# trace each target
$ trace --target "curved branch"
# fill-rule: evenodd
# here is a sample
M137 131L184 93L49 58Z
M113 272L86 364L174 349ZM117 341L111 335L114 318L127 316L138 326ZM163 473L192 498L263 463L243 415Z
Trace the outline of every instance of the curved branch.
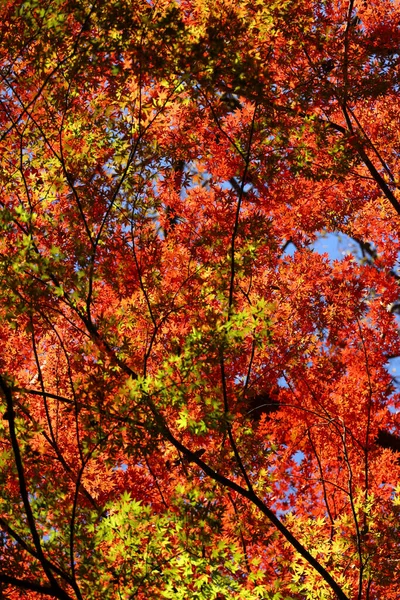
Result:
M35 520L30 503L29 498L22 458L16 433L14 405L11 389L2 375L0 375L0 388L6 400L9 429L12 448L14 456L18 477L20 492L29 528L39 560L46 575L51 585L51 589L57 592L57 597L63 600L70 600L70 596L60 587L48 565L49 561L45 558L41 544L41 541L36 527Z

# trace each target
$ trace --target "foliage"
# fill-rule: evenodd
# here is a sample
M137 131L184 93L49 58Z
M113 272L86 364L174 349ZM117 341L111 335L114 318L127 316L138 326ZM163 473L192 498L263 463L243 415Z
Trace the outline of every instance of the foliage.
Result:
M1 4L0 104L0 338L0 436L0 595L11 600L51 597L61 600L155 598L214 600L397 599L400 594L398 416L399 395L387 361L400 354L397 326L399 231L399 4L390 0L313 2L309 0L178 0L138 1L7 0ZM312 247L324 232L349 236L360 251L334 261Z

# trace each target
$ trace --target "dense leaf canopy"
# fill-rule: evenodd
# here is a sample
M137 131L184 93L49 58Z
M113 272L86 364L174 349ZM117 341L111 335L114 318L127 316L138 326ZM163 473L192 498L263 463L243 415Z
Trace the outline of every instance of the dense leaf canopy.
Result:
M388 361L400 354L397 326L400 232L399 156L400 10L399 0L136 0L5 0L0 7L0 344L0 596L12 600L166 599L237 600L394 600L400 597L399 499L399 395ZM335 261L312 246L320 235L334 233L353 239L353 252Z

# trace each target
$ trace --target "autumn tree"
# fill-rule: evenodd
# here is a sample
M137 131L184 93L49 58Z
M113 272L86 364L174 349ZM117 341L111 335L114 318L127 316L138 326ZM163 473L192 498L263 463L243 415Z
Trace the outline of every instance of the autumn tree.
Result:
M349 2L206 0L113 1L9 0L1 4L0 79L1 193L0 202L0 401L1 407L0 594L12 600L50 597L65 600L136 598L286 600L395 600L400 594L399 511L399 395L387 361L400 354L397 326L399 230L399 3L392 0ZM346 234L360 250L335 261L312 246L322 233Z

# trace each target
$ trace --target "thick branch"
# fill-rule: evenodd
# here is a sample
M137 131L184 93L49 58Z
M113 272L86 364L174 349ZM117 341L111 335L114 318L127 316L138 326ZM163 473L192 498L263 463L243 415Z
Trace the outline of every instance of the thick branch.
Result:
M48 562L43 553L40 538L36 528L34 516L30 505L23 464L16 433L14 406L11 390L3 376L0 375L0 387L6 400L7 412L10 436L18 477L20 492L28 524L37 554L46 575L51 585L51 589L57 592L57 597L64 600L70 600L70 596L61 588L55 579L53 574L48 566Z
M213 469L199 458L196 453L191 451L186 447L175 437L159 414L152 409L154 415L162 430L164 437L179 451L191 461L195 463L202 469L204 473L223 486L232 490L251 501L272 523L302 557L314 568L337 595L338 600L349 600L348 597L328 572L304 547L293 535L278 518L272 510L257 496L253 490L247 490Z
M22 589L27 590L54 597L62 600L67 597L68 598L70 597L64 594L60 594L60 588L56 589L50 586L44 586L35 582L23 579L20 579L0 573L0 583L1 583Z

